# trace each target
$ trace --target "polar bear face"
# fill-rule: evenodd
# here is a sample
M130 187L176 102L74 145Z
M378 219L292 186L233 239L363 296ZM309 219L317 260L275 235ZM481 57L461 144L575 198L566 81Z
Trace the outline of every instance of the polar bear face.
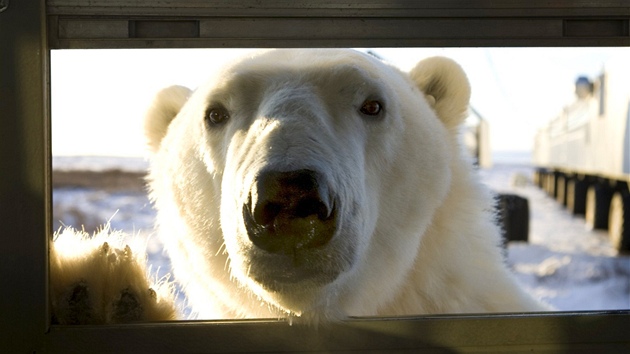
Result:
M283 314L335 317L344 314L372 314L393 297L411 269L423 235L449 189L455 130L467 110L469 88L461 69L447 59L432 59L421 63L408 75L362 53L345 50L274 50L246 58L225 68L194 92L178 86L161 91L147 117L147 135L154 154L149 178L152 196L158 210L158 226L172 261L177 278L183 283L189 300L202 317L265 316Z

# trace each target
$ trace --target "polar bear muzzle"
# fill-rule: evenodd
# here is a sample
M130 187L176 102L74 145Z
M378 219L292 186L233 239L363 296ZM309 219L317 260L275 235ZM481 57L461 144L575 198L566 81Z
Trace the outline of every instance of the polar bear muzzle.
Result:
M249 238L255 246L270 253L283 254L294 254L298 251L318 248L327 244L334 236L337 226L337 211L335 205L321 174L307 169L286 172L268 171L258 174L250 191L247 202L243 207L243 218Z

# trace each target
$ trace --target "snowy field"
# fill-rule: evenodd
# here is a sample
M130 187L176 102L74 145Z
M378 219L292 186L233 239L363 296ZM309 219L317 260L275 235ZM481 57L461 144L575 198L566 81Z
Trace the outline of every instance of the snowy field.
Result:
M530 227L529 242L513 242L508 245L507 262L525 288L536 296L562 311L630 309L630 256L619 256L609 242L605 232L587 230L582 219L573 216L531 183L532 168L525 164L505 164L497 163L493 168L480 171L482 180L495 191L516 194L528 198L530 209ZM144 190L108 188L104 190L77 188L66 185L53 188L53 209L54 231L65 225L92 232L105 222L110 221L112 227L146 239L150 262L158 277L167 274L170 268L169 259L163 252L159 241L153 232L154 211ZM118 169L135 172L141 171L146 168L146 162L140 159L74 158L63 158L55 157L52 164L56 170L73 170L78 169L99 170Z
M562 311L630 309L630 257L619 255L609 242L607 232L588 230L585 226L583 219L572 215L544 192L532 184L531 178L533 171L529 165L496 164L493 168L480 171L482 179L491 189L498 192L518 194L528 199L530 211L530 229L528 242L513 242L509 244L507 261L519 280L529 292ZM517 183L517 176L528 177L525 184Z

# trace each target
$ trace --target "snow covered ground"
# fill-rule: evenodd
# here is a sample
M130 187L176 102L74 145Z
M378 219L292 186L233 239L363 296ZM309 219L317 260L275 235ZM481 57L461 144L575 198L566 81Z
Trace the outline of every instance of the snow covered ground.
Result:
M496 164L493 168L479 171L483 181L495 191L520 195L528 199L530 211L530 225L529 242L513 242L509 244L507 261L521 283L531 292L556 308L564 311L626 309L630 309L630 257L618 255L610 243L606 231L590 230L586 228L583 219L572 215L544 192L532 184L531 178L533 170L527 165ZM527 177L525 185L519 185L517 176Z
M517 194L528 198L530 209L530 227L529 242L513 242L508 245L507 262L525 288L557 309L562 311L591 310L630 309L630 256L618 256L608 240L606 232L586 230L582 218L574 217L531 183L532 168L525 164L506 164L497 163L493 168L480 171L482 180L495 191ZM92 232L96 228L109 220L113 229L119 229L147 240L149 260L158 277L168 273L170 266L169 260L162 250L161 244L153 232L154 211L145 193L141 190L106 191L66 187L53 189L53 210L54 230L66 225ZM101 170L109 168L137 171L146 168L146 162L140 159L66 158L53 158L53 166L58 170L84 169ZM513 183L519 175L524 183Z

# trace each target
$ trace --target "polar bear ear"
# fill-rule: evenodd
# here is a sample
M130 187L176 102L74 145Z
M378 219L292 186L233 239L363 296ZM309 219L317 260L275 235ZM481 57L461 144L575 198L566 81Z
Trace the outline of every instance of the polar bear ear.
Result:
M454 127L461 123L467 116L470 97L470 86L466 75L461 67L451 59L443 57L432 57L421 61L409 72L410 76L417 86L425 95L428 102L433 108L439 117L447 127Z
M144 125L145 135L147 139L148 146L151 152L156 152L159 148L161 141L166 134L168 127L171 122L177 115L192 93L191 89L181 86L170 86L158 92L152 102L145 116Z

